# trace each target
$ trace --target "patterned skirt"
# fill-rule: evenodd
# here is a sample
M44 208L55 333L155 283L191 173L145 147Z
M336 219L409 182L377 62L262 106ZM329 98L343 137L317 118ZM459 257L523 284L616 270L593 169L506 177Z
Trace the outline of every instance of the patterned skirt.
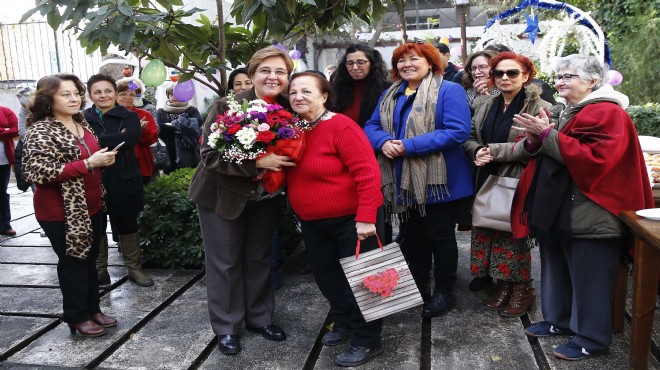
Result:
M531 255L529 251L521 253L515 250L511 233L483 228L477 227L473 227L471 235L471 247L470 264L472 275L478 277L490 276L495 279L499 279L514 282L525 282L530 281L531 275Z

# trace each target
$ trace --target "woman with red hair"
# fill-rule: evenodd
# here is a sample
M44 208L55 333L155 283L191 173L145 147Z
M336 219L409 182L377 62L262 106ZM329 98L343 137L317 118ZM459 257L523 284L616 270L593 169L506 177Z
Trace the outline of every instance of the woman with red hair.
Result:
M381 95L379 104L364 129L377 155L382 174L382 184L385 200L385 206L390 216L394 214L399 217L403 238L401 246L414 278L425 300L422 316L429 318L445 314L456 304L453 291L456 275L458 254L455 229L458 200L471 196L473 192L470 164L460 146L468 139L470 130L470 113L464 89L459 85L442 79L443 70L438 49L429 43L417 41L399 46L393 53L392 62L393 68L392 75L393 85ZM435 290L432 297L430 287L430 274L432 262L434 267Z
M538 116L540 110L547 108L551 105L540 98L540 89L531 83L536 73L532 62L525 56L511 52L502 52L490 60L490 81L500 93L476 97L474 104L475 110L472 129L469 140L463 145L466 155L473 160L476 166L475 178L477 191L483 186L487 178L491 175L519 178L530 155L519 148L513 149L521 134L512 127L514 115L525 113ZM525 243L514 243L510 232L480 227L473 227L472 231L470 260L471 270L476 282L485 282L480 286L487 287L495 277L498 281L498 288L494 296L484 304L487 310L500 311L503 316L518 317L526 313L529 307L535 299L534 289L531 285L531 255ZM474 282L469 287L474 291Z

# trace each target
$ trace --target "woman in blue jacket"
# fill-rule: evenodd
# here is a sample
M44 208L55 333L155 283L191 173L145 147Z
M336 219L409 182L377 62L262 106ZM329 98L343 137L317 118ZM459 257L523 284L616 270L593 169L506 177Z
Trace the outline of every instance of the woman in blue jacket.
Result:
M470 165L460 146L468 139L470 131L470 112L463 88L459 85L442 79L443 70L438 50L430 43L418 42L402 44L394 51L392 59L392 79L394 83L381 97L379 106L365 126L365 131L377 153L382 173L382 181L386 207L390 215L397 215L404 231L401 247L416 282L425 300L422 317L435 317L447 313L455 304L453 288L456 278L458 253L455 232L456 213L458 200L473 195L473 189ZM433 262L435 289L431 297L430 273Z

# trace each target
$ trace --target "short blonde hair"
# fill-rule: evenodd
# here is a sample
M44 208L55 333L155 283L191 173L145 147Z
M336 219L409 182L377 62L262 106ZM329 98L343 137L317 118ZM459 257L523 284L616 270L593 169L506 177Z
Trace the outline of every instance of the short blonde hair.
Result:
M266 59L272 57L281 57L285 63L287 70L287 74L291 74L293 67L293 62L289 55L277 48L272 46L261 49L254 53L254 54L248 63L248 75L251 79L256 72L257 67Z

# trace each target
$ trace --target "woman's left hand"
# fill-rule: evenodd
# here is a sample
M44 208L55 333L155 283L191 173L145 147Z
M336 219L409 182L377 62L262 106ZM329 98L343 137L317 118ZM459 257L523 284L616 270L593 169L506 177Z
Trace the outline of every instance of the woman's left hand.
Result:
M538 136L549 127L554 127L554 123L550 123L549 117L544 109L541 109L540 113L536 117L526 113L518 114L514 115L513 120L517 126L512 126L512 128L530 135Z
M370 236L376 235L376 228L374 223L356 222L356 227L358 238L359 240L363 240L369 237Z

